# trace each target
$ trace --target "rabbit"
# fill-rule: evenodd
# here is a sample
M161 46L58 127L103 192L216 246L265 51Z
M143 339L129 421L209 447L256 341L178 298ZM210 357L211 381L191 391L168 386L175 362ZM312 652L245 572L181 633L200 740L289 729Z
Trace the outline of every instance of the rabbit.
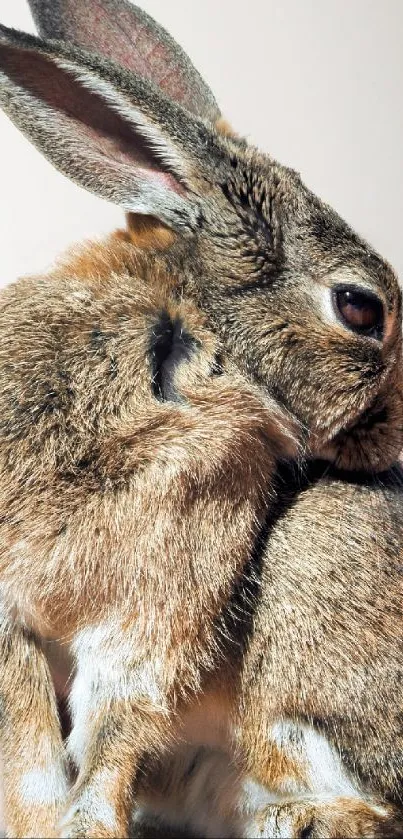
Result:
M4 756L6 825L10 836L49 836L62 815L61 835L126 836L130 786L143 754L163 747L186 696L199 694L204 674L218 666L225 641L220 642L221 613L236 579L249 556L266 510L276 458L296 456L295 422L229 365L215 366L219 344L192 303L176 297L178 278L135 254L126 242L112 241L73 258L50 276L25 279L3 290L0 302L2 387L1 392L1 643L2 747ZM68 748L80 770L68 807L63 747L49 674L38 638L68 639L78 664L71 692L74 724ZM80 273L87 258L93 271Z
M403 472L397 468L379 478L369 476L353 477L329 468L328 464L314 463L303 472L281 469L277 487L277 509L270 516L270 535L249 571L249 583L233 605L243 617L251 610L250 588L258 588L252 628L247 626L239 687L231 705L207 695L202 708L180 721L178 747L156 763L151 760L137 797L141 805L134 817L130 836L164 836L168 825L187 828L187 835L268 837L399 837L403 835L402 781L403 777L403 734L401 722L402 613Z
M335 462L339 467L381 470L394 461L400 446L401 428L400 360L401 354L401 294L393 270L330 209L306 188L298 175L232 134L211 93L178 45L148 15L125 0L29 0L42 39L2 29L2 106L11 119L59 170L85 188L129 211L127 240L149 253L158 252L168 267L181 271L184 293L197 303L239 370L274 395L308 429L307 449Z
M2 293L2 494L3 507L1 580L3 601L3 747L6 757L6 803L10 835L50 834L64 809L63 836L126 836L133 779L141 775L142 761L167 749L187 716L204 713L207 696L241 720L239 750L244 768L267 788L273 787L274 748L262 747L261 725L271 726L273 700L259 682L253 704L243 648L244 621L233 620L233 604L253 569L274 500L273 479L278 459L296 457L302 440L306 453L347 469L384 470L396 460L402 441L401 359L401 295L393 270L304 186L298 177L232 134L204 83L172 40L143 13L125 2L31 3L42 39L0 28L0 102L13 121L59 169L81 185L118 204L129 213L127 231L84 250L46 277L23 281ZM38 639L51 636L69 640L78 666L72 689L73 729L68 748L80 771L65 811L66 774L50 679ZM259 591L253 591L255 629L260 615Z

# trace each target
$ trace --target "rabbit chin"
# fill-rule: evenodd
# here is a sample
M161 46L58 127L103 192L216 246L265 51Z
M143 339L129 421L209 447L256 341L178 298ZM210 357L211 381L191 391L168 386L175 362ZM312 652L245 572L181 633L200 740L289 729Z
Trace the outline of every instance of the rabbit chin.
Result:
M340 431L322 447L315 450L315 455L330 461L338 468L353 471L383 472L396 463L402 450L403 411L400 399L398 404L375 405L360 416L359 420L352 425Z

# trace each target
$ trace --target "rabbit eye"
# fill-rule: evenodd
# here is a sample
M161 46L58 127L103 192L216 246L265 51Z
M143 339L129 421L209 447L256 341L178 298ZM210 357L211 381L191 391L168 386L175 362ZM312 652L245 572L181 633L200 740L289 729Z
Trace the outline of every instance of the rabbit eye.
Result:
M338 314L346 325L353 331L359 334L372 336L380 340L383 334L384 318L384 310L382 302L372 293L359 289L343 287L339 287L333 291L333 296L334 304Z

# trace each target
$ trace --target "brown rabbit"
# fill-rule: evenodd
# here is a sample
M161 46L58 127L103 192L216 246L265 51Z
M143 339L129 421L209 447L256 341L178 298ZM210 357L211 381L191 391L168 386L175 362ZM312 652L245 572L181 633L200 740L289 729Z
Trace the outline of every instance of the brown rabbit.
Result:
M75 722L69 749L80 769L62 831L69 836L117 836L126 834L132 783L149 751L159 755L176 734L182 719L204 710L203 697L220 695L226 721L240 721L239 752L249 771L269 788L273 787L273 702L280 702L258 678L250 715L242 710L254 692L239 645L244 633L242 622L231 620L235 585L243 611L241 575L266 517L276 457L295 454L295 421L304 426L309 450L352 468L384 469L396 458L402 439L400 293L392 270L335 215L305 188L297 176L227 133L211 95L170 38L134 7L99 0L81 6L76 3L33 3L41 29L79 42L79 48L0 29L0 102L13 120L59 168L82 185L130 210L128 234L87 250L48 277L21 282L3 293L1 313L2 403L1 455L2 551L0 570L4 603L2 703L8 821L11 836L51 832L66 793L61 744L50 683L37 638L49 635L71 639L78 666L71 696ZM157 39L156 63L146 61ZM223 692L224 654L229 675ZM260 597L253 595L258 620ZM97 48L103 57L85 52Z
M217 342L192 303L177 299L177 278L140 259L127 243L112 239L109 245L97 246L47 277L24 280L3 291L0 304L1 341L1 548L2 640L0 661L6 820L10 836L50 836L65 808L66 790L62 743L46 664L37 639L50 636L71 641L78 667L71 694L75 721L69 749L80 771L62 827L63 835L126 836L131 784L143 754L161 749L170 738L174 717L189 694L198 694L203 675L221 659L220 614L251 551L270 496L275 457L296 454L291 422L275 404L228 366L216 367Z
M318 462L303 475L282 471L278 486L278 508L270 513L270 533L262 555L254 557L244 589L232 603L238 615L245 615L241 685L236 674L233 702L228 701L228 691L216 691L215 701L207 694L197 713L189 713L178 728L182 739L172 754L150 765L139 796L140 806L130 836L164 835L166 823L182 826L202 836L299 837L401 837L403 832L402 784L403 776L403 733L401 724L403 499L401 470L395 470L379 479L351 480ZM252 602L253 628L246 623Z

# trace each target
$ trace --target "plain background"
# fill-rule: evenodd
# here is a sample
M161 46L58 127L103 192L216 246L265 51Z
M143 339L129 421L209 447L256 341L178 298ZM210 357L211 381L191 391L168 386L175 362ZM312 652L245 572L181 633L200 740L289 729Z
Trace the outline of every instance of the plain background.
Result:
M237 130L284 163L298 169L309 186L332 205L392 263L403 278L403 246L401 230L403 211L402 135L403 131L403 0L247 0L142 0L143 7L167 27L185 48L212 87L223 112ZM4 117L0 115L0 179L1 285L22 274L46 267L70 242L109 231L121 223L121 210L89 195L58 174ZM4 24L32 31L33 27L25 0L0 0L0 19Z

